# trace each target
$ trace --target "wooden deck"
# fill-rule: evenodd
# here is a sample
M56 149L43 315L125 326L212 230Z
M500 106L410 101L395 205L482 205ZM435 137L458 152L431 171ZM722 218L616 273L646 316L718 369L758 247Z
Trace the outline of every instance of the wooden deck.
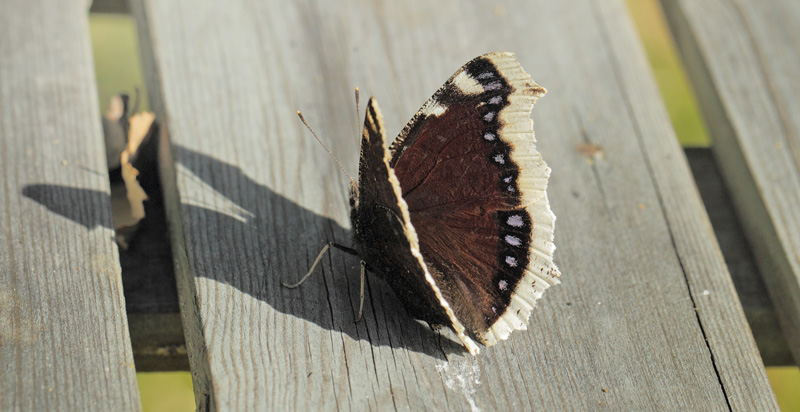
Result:
M716 158L734 201L727 201L707 152L689 152L698 183L674 134L623 1L535 1L514 5L422 2L305 3L240 0L229 2L132 0L130 11L137 21L150 103L162 123L160 170L171 254L119 255L114 246L109 193L84 2L13 1L0 7L0 170L4 186L0 200L0 410L139 410L133 364L138 370L181 369L187 352L199 410L778 410L763 364L792 362L785 342L764 336L780 336L775 314L785 329L794 325L798 233L791 201L800 198L796 120L800 85L786 68L800 57L797 44L782 44L797 28L788 23L748 32L763 23L726 27L732 49L699 19L725 9L699 9L691 2L663 0L708 116L710 120ZM438 334L410 318L386 284L368 275L364 321L357 323L359 272L357 259L334 252L323 260L321 272L293 291L279 285L300 277L327 240L348 244L347 180L297 121L294 111L300 108L347 169L356 171L359 135L351 97L354 84L380 101L390 133L397 132L437 87L468 59L492 50L514 51L524 68L550 92L533 109L538 148L553 170L548 193L557 219L555 260L563 274L563 284L550 290L533 313L530 327L473 358L447 332ZM727 52L740 57L755 56L769 87L736 88L746 76L722 65ZM798 12L788 1L772 0L760 8L730 15L753 19ZM774 313L733 212L735 206L776 308ZM749 182L735 183L742 172L729 160L744 155ZM762 97L760 111L745 111L747 91ZM152 239L164 239L164 224L152 219ZM800 337L786 332L786 341L797 358ZM578 147L589 143L603 150L590 159ZM740 29L751 40L735 42ZM774 53L784 60L765 66ZM120 280L120 266L133 276Z
M713 139L714 152L740 215L747 217L742 220L788 342L795 359L800 359L800 206L800 92L797 71L800 60L800 26L800 4L791 0L770 0L767 7L746 1L702 2L663 0L664 7L695 87Z
M108 178L88 28L87 5L83 2L35 1L5 1L0 14L0 198L0 378L0 410L137 410L139 399L121 281L118 251L114 244Z

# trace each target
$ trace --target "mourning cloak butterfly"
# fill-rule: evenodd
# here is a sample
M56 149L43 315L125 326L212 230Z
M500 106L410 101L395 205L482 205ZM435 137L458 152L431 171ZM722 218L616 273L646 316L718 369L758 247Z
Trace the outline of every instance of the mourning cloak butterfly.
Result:
M535 302L550 285L557 284L560 273L552 261L554 217L549 205L546 188L550 170L536 150L530 114L535 100L546 93L521 67L512 54L497 52L476 57L458 70L416 113L387 151L382 115L374 98L369 101L362 135L358 185L351 185L351 217L356 251L368 269L381 274L398 296L410 314L433 325L446 325L453 329L470 353L477 354L479 350L473 339L488 346L505 339L516 329L525 329Z

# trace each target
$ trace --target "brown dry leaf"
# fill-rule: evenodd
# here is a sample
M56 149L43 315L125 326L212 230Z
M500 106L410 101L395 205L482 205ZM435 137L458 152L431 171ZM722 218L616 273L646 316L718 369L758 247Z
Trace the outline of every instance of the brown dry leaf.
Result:
M155 119L154 113L150 112L142 112L132 116L129 120L130 124L128 144L126 149L131 155L135 154L151 127L151 126Z
M121 173L126 189L128 201L130 205L130 212L132 223L129 222L124 226L128 227L135 226L145 215L143 202L149 198L139 183L137 179L139 172L131 163L131 159L135 154L151 127L155 119L155 115L150 112L144 112L135 115L130 118L130 125L128 143L120 156L122 168ZM120 243L124 247L125 242Z

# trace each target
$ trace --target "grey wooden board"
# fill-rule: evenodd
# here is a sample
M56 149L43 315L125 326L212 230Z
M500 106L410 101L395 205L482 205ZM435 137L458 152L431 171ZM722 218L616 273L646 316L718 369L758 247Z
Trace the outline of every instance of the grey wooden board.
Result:
M765 372L684 157L674 135L623 4L619 1L526 2L517 4L366 2L300 4L241 0L227 3L135 1L132 5L138 24L152 106L165 122L172 145L162 145L166 207L172 233L178 288L198 406L201 410L294 409L511 410L777 410ZM549 194L557 217L556 260L564 275L562 285L548 291L533 316L530 328L472 358L447 334L437 335L410 319L386 285L375 277L369 277L364 321L354 324L358 298L358 260L336 252L326 257L320 273L297 290L281 289L280 282L300 278L326 240L348 243L347 180L294 116L300 108L350 172L356 171L358 131L351 101L353 84L380 100L389 130L398 131L435 89L468 59L491 50L511 50L537 81L551 91L534 108L538 146L553 170ZM587 141L605 147L605 157L590 163L575 147Z
M140 405L124 303L117 250L113 237L108 178L97 97L85 1L12 0L0 5L0 188L0 338L0 411L60 410L140 410Z
M772 0L757 2L737 1L708 1L700 2L663 0L664 7L698 95L713 141L715 153L744 225L795 359L800 359L800 83L797 76L800 65L800 3L794 0Z

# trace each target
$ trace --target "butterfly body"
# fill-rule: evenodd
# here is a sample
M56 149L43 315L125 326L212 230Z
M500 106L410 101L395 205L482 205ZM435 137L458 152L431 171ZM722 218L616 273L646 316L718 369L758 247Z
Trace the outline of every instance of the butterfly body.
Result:
M421 108L387 150L382 116L374 98L369 101L362 135L358 185L351 188L351 217L356 248L369 269L381 275L393 289L410 314L433 325L450 326L472 354L479 351L473 339L488 346L507 338L513 329L524 329L535 302L546 288L558 282L559 273L552 261L554 216L547 201L546 186L550 171L535 148L530 112L535 100L545 93L521 68L511 53L492 53L474 58L455 73Z

